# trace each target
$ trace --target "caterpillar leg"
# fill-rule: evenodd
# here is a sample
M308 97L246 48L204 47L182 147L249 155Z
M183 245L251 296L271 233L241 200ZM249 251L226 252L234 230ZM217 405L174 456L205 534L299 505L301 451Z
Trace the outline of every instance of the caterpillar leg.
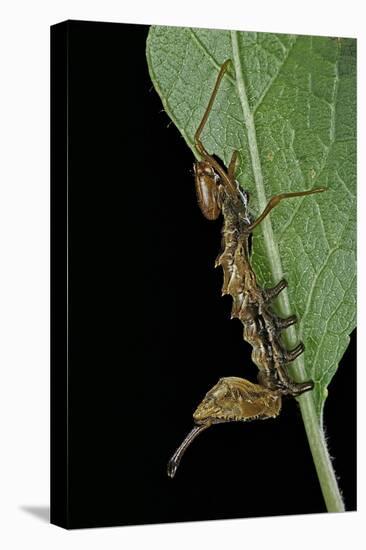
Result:
M312 390L314 386L314 382L311 380L301 383L292 382L290 386L289 385L290 394L295 397L301 395L301 394L306 392Z
M281 279L278 284L271 288L269 288L265 289L265 300L270 301L278 296L282 290L286 288L288 285L287 281L285 279Z
M214 88L211 95L210 99L201 121L194 135L194 140L196 151L201 155L202 159L208 163L221 177L222 181L226 184L227 188L232 194L236 194L236 187L232 176L234 172L237 154L237 152L234 152L230 164L228 173L223 169L213 156L208 153L201 140L201 134L206 124L216 97L220 84L231 62L229 59L224 62L219 71Z
M272 391L277 391L284 395L290 395L294 397L298 396L305 392L312 390L314 386L314 382L311 380L299 383L292 380L287 373L285 369L281 368L274 373L260 371L257 377L259 384Z
M303 353L305 348L303 343L301 341L294 349L286 351L285 354L287 362L291 362L295 360L297 357Z
M291 315L290 317L284 318L277 317L275 321L278 329L284 329L297 323L297 319L298 320L296 315Z

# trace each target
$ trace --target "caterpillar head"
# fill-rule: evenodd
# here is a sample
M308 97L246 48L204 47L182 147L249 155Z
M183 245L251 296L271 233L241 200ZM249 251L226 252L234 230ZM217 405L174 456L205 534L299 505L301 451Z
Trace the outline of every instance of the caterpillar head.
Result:
M218 383L208 392L203 400L197 408L193 415L195 426L187 436L169 461L168 466L168 475L173 478L185 451L194 439L203 431L214 424L237 421L247 421L257 419L263 419L277 416L281 408L281 396L278 392L267 389L260 385L252 383L245 379L234 377L221 378Z

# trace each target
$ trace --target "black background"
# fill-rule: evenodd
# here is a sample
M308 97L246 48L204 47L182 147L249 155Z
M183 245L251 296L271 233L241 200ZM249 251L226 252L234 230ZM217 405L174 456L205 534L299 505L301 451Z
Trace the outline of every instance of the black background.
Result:
M75 22L69 22L69 279L69 390L69 485L70 526L76 527L245 517L326 511L296 401L288 399L278 420L217 426L202 434L188 451L173 481L166 474L166 462L192 426L192 412L204 395L222 376L243 376L255 381L256 370L250 360L250 347L243 342L240 322L229 321L230 299L220 297L222 272L212 267L220 245L220 222L207 222L197 207L192 174L193 155L165 113L149 78L145 54L147 26ZM325 425L331 454L348 511L356 508L355 426L355 338L331 384L326 406Z

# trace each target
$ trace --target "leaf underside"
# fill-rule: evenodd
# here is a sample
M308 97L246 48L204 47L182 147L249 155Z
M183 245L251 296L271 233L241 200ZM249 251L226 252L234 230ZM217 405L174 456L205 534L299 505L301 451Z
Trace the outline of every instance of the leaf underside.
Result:
M290 369L294 378L311 378L316 382L312 395L320 421L328 386L349 343L349 336L356 322L356 41L352 39L167 27L151 27L147 45L147 57L151 78L167 112L194 153L193 137L208 103L221 64L229 58L234 62L224 78L201 139L209 152L216 155L227 165L234 150L240 151L236 177L242 186L249 191L253 213L258 214L272 195L284 192L303 190L325 185L329 190L325 193L284 201L275 209L266 223L262 223L255 232L253 240L253 265L261 284L268 286L275 284L282 275L288 280L288 289L276 305L281 314L296 313L300 322L286 331L287 343L291 345L302 339L307 350Z

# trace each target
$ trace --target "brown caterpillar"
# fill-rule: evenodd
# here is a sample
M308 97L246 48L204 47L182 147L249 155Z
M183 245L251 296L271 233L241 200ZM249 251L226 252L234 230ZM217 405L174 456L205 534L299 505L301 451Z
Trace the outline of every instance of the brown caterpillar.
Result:
M301 342L291 351L284 349L280 337L281 330L297 322L296 316L291 316L285 319L279 317L271 310L270 303L288 285L283 279L273 288L264 289L260 287L250 262L249 237L253 230L282 199L302 196L325 191L323 187L301 192L285 193L272 197L263 212L256 220L252 221L248 208L249 195L241 190L234 177L237 152L234 152L227 171L205 149L200 139L201 133L206 123L220 84L230 60L222 64L214 89L202 120L195 134L195 146L202 159L194 165L196 191L199 205L204 216L210 220L217 219L221 212L224 220L222 232L222 250L214 265L222 267L224 276L222 294L231 294L233 301L231 317L240 319L243 325L243 338L253 346L252 359L259 370L257 384L235 377L222 378L206 395L204 399L193 414L195 425L168 463L168 475L173 478L184 452L196 436L213 424L276 417L281 409L282 394L296 396L313 388L312 380L300 383L294 382L287 373L286 364L296 359L304 350L304 346Z

